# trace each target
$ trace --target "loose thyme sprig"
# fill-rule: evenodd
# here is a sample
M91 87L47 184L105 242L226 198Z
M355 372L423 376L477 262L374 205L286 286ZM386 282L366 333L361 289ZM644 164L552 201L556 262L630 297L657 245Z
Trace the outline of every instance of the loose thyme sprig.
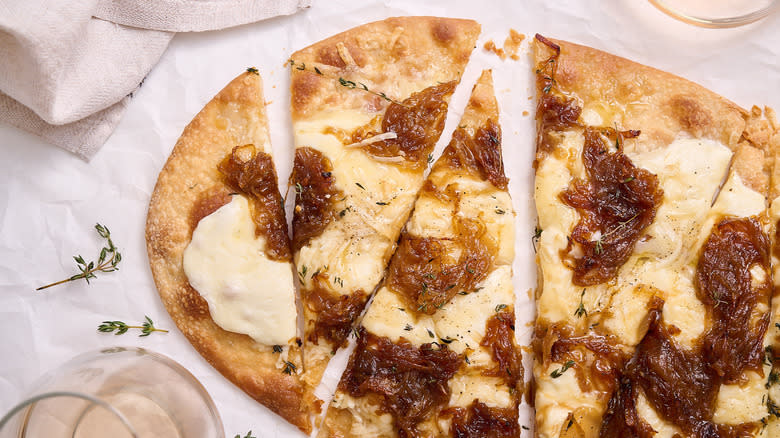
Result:
M111 238L110 231L108 228L98 223L94 226L98 234L107 241L107 245L101 249L97 262L91 261L88 264L81 255L74 256L74 259L77 263L77 267L81 272L69 278L37 288L36 290L41 290L71 281L83 279L89 284L90 279L96 278L95 272L112 272L118 270L118 263L122 260L121 255Z
M169 330L155 328L152 320L147 316L145 316L145 320L141 326L136 326L128 325L121 321L105 321L97 327L99 332L109 333L114 332L115 335L121 335L125 333L130 329L141 329L142 334L138 337L145 337L156 331L167 333Z
M400 102L389 97L383 92L377 92L370 89L364 83L348 80L342 77L337 78L331 78L325 74L318 68L316 66L311 69L307 68L305 63L299 63L291 59L289 61L291 67L301 71L309 71L321 76L330 78L330 79L337 80L340 85L349 89L358 89L369 93L379 97L389 102L404 106L408 106Z
M251 430L247 432L247 433L243 438L255 438L257 438L252 435L252 431ZM240 435L241 434L236 434L234 438L242 438Z

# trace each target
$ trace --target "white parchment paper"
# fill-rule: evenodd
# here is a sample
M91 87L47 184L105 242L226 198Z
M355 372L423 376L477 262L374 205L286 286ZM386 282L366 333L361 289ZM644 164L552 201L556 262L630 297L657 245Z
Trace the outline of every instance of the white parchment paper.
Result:
M177 35L132 100L119 128L90 163L16 129L0 125L0 414L10 409L38 376L82 352L108 346L142 346L167 355L184 365L203 383L219 408L228 438L252 430L256 437L303 436L231 384L204 361L175 327L158 298L147 263L143 231L148 201L158 173L184 127L213 95L248 66L256 66L264 79L276 165L284 186L292 163L288 73L285 64L290 52L362 23L398 15L431 15L472 18L482 23L482 34L451 105L448 120L436 153L448 142L476 78L483 68L492 68L501 115L505 164L516 213L517 238L514 283L517 296L518 336L526 346L530 338L534 307L527 293L536 283L531 239L535 218L532 199L532 162L534 141L532 70L527 47L535 32L596 47L692 79L747 108L754 104L780 107L780 14L744 28L724 30L701 29L672 20L643 0L498 1L406 0L393 1L315 0L311 9L299 14L221 31ZM123 255L119 272L100 275L88 287L82 280L35 293L35 287L76 274L72 254L95 258L102 244L93 227L97 221L108 226ZM131 332L122 336L98 333L95 328L105 319L141 322L146 314L171 333L139 338ZM491 38L500 48L511 27L527 36L517 61L501 59L481 48ZM521 423L532 428L531 409L524 403ZM530 356L526 350L526 372L530 373Z

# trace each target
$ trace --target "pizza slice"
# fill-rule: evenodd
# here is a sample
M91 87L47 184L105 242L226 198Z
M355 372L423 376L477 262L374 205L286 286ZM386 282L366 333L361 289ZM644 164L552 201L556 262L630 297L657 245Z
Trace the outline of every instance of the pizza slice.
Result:
M759 141L769 143L773 164L770 179L770 199L769 219L774 231L771 235L772 239L771 258L773 285L776 291L780 286L780 247L778 247L778 233L780 233L780 126L773 110L766 108L768 121L763 123L757 123L750 130L752 137ZM765 341L765 356L767 360L765 365L767 396L765 400L766 410L768 414L761 436L766 437L780 436L780 300L773 298L771 308L772 314ZM754 115L760 114L761 109L754 107L752 111Z
M538 251L539 281L534 346L536 432L539 437L758 436L767 420L767 381L771 367L764 365L772 293L769 260L771 228L767 213L769 142L752 134L752 127L761 122L762 112L750 113L702 87L675 76L597 50L536 35L533 46L537 78L537 136L535 198L538 216Z
M500 145L501 133L490 71L485 71L475 86L468 105L452 140L434 165L425 183L390 263L385 280L363 318L356 345L320 431L320 436L346 437L351 436L519 436L518 411L523 379L521 353L515 341L511 262L514 257L514 213L508 192Z
M301 348L297 334L294 280L287 225L272 158L261 78L256 69L251 68L231 82L204 107L184 130L160 174L150 202L146 228L147 249L153 276L162 300L175 323L199 353L222 374L252 397L306 433L310 432L310 407L303 400Z
M304 321L305 379L310 388L316 387L330 358L345 341L356 319L380 280L423 181L423 174L444 125L449 99L469 58L480 28L475 21L432 17L400 17L363 25L319 42L293 54L290 58L292 119L296 149L293 172L290 181L296 193L292 228L292 248L302 296Z

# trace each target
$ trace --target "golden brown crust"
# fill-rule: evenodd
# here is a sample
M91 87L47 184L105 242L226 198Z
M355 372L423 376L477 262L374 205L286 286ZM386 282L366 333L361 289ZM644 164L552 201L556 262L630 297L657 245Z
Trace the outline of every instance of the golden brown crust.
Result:
M669 73L659 70L595 49L564 41L550 40L562 48L555 74L556 85L563 91L577 96L583 109L583 115L590 110L601 116L600 126L613 127L617 124L618 129L641 129L642 133L637 140L637 147L641 149L654 149L669 144L682 133L698 138L708 138L718 141L735 150L745 128L746 111L728 100L697 84ZM536 66L548 59L553 52L536 38L533 43Z
M358 91L350 93L336 93L334 89L344 88L338 83L339 78L361 82L377 92L383 92L392 99L403 100L413 93L433 84L458 79L474 47L474 43L480 31L480 25L472 20L432 17L394 17L360 26L330 37L292 54L290 59L294 62L291 87L293 121L331 107L335 104L342 108L367 108L374 111L382 109L388 102L375 95ZM315 73L315 66L322 74Z
M247 72L234 79L202 109L185 129L160 174L150 202L146 228L147 250L154 279L162 300L175 323L199 353L222 374L252 397L307 433L311 430L307 406L302 404L302 386L297 376L283 374L276 364L279 357L269 346L261 346L246 335L225 331L213 322L206 302L189 284L182 266L182 256L198 220L226 202L228 189L221 179L216 165L237 145L254 144L261 149L267 146L267 124L260 75ZM292 361L297 349L289 352Z

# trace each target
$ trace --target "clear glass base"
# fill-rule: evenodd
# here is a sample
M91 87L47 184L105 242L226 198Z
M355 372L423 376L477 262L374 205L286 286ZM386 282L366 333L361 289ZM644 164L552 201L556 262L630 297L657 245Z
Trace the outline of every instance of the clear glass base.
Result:
M672 17L693 25L711 28L728 28L742 26L762 19L780 7L780 0L649 0L651 4Z

